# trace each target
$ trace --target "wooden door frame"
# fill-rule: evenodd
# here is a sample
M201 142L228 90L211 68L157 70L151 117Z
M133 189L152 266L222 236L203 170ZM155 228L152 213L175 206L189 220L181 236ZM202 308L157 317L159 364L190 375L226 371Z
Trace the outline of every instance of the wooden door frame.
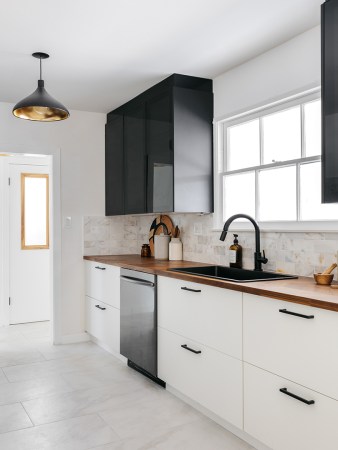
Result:
M58 344L62 343L61 319L62 315L61 288L61 203L60 180L60 148L32 148L28 146L14 146L10 144L4 144L0 143L0 153L9 153L15 156L5 158L11 158L11 161L20 164L19 160L24 157L27 164L34 164L34 157L29 155L42 155L49 156L51 167L52 178L51 219L50 223L51 229L50 268L51 290L51 321L52 329L51 340L54 344ZM0 297L4 299L0 307L0 313L3 319L1 320L0 325L9 325L9 306L8 302L9 294L9 193L8 185L9 171L9 161L4 161L2 165L3 182L0 188L0 194L3 206L3 210L0 214L0 248L2 247L2 260L0 276L0 280L2 287L2 293L0 290Z

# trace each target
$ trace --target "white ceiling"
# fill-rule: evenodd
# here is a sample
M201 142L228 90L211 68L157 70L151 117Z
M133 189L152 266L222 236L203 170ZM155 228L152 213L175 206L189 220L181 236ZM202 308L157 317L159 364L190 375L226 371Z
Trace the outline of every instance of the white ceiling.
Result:
M35 90L38 73L38 61L30 56L35 51L47 52L52 57L43 63L43 74L48 92L71 109L102 112L108 112L174 72L191 75L212 78L233 67L319 24L321 0L95 0L28 0L2 1L0 20L0 101L16 102Z

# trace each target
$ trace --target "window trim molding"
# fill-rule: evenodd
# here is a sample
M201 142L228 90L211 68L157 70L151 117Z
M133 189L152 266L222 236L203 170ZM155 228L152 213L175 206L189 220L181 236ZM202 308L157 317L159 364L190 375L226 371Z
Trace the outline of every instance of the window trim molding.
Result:
M222 229L223 225L223 191L222 187L225 165L226 152L224 150L225 130L224 123L228 126L232 126L243 122L245 118L252 120L262 116L262 110L267 115L282 110L281 106L285 104L287 109L302 103L302 99L306 99L306 103L320 98L321 88L315 87L268 103L248 110L232 114L214 121L214 202L215 208L213 220L213 231L218 231ZM275 221L267 222L259 221L259 226L263 232L338 232L338 221L324 220L318 221ZM270 167L285 166L292 161L298 167L300 161L305 162L311 162L320 159L320 156L316 156L264 165L264 169ZM236 221L233 225L233 230L240 231L250 231L251 227L249 223ZM230 171L229 170L228 174L242 173L257 170L263 166L257 166L248 168ZM302 146L302 157L303 155L303 144Z

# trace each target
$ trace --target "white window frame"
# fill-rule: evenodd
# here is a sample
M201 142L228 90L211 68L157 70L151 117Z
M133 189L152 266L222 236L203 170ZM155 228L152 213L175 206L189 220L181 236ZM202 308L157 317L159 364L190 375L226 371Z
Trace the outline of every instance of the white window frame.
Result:
M321 156L304 157L304 128L303 119L304 115L302 113L301 136L302 141L301 150L301 158L280 162L225 172L226 147L224 144L226 137L226 131L227 127L232 126L283 110L319 99L321 95L320 88L318 87L257 108L249 111L218 120L214 122L214 204L215 208L214 219L214 230L220 230L223 226L223 177L225 173L232 174L256 171L263 168L265 169L285 166L290 165L296 165L297 173L297 208L299 213L299 172L300 164L309 163L321 160ZM327 231L338 232L338 221L324 220L318 221L288 221L258 222L262 231L283 232L322 232ZM252 225L247 221L235 221L231 229L240 231L252 229ZM256 213L258 205L258 191L256 188Z

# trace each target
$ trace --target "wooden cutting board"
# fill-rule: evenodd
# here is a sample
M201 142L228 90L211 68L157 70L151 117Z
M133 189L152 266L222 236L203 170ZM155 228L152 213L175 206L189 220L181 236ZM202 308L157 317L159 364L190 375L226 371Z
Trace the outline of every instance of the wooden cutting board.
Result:
M154 256L154 236L162 233L165 234L172 236L175 228L173 223L171 219L168 215L158 215L154 220L151 225L149 233L149 243L151 251L151 255Z

